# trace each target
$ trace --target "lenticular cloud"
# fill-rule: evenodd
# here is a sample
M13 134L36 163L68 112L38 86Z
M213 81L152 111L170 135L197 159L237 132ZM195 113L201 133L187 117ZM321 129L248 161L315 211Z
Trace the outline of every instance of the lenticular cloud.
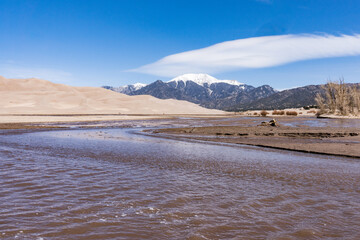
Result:
M241 39L219 43L205 48L180 53L167 56L153 63L151 63L130 71L170 77L189 72L198 72L215 73L248 68L260 68L276 66L298 61L314 59L360 55L360 35L342 35L338 36L330 35L318 35L303 34L299 35L286 35L270 36Z

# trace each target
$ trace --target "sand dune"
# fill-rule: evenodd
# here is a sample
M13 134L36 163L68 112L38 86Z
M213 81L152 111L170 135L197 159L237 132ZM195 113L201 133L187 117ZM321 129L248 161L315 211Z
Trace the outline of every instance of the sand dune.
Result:
M170 99L166 100L158 99L148 95L136 96L129 96L101 88L97 87L74 87L61 84L57 84L47 81L33 78L29 79L8 79L0 76L0 114L120 114L216 114L222 114L222 111L206 109L190 102Z

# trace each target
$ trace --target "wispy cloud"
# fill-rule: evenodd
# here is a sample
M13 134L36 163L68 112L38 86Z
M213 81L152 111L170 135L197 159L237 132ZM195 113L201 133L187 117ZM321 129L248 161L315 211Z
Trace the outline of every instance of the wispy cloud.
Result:
M62 83L69 83L74 80L72 74L68 72L60 70L48 68L39 68L25 67L17 65L16 64L15 62L10 62L8 61L4 64L0 64L0 75L10 78L38 78L51 81L53 82Z
M216 73L249 68L262 68L276 66L299 61L314 59L339 57L360 55L360 34L339 36L327 35L299 34L301 35L283 35L259 37L235 40L219 43L205 48L189 51L167 56L157 61L128 71L144 73L153 75L171 77L182 74L191 72L198 73L202 72L215 74Z

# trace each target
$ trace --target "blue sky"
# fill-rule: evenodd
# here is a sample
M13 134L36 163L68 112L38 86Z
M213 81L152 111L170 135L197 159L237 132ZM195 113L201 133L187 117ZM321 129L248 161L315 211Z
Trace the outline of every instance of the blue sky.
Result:
M360 55L358 50L360 27L360 1L340 0L312 0L245 0L193 1L113 0L42 0L0 0L0 75L7 77L37 77L56 82L79 86L96 86L109 85L118 86L138 82L149 83L159 79L166 81L180 73L192 73L197 70L210 74L220 79L233 79L255 86L266 84L282 89L311 84L323 84L328 79L344 77L346 82L360 82ZM267 64L251 65L240 63L235 66L217 66L216 59L207 67L200 57L209 58L208 52L196 51L229 41L240 45L229 58L240 56L246 64L250 55L255 62L259 62L254 56L262 55L263 51L276 50L265 54ZM286 45L301 50L292 52L289 48L279 49L270 44L262 50L262 45L252 44L250 51L242 39L269 39L264 37L289 36L297 40ZM306 52L318 51L315 46L323 46L328 48L312 56L296 56ZM304 35L309 42L307 46L297 45ZM339 48L330 41L327 36L339 39ZM175 54L170 69L166 57ZM194 56L201 59L197 62L191 61ZM320 42L311 42L320 36ZM298 60L291 60L285 53ZM343 39L344 35L353 39ZM282 41L276 44L282 46ZM279 56L282 58L272 61Z

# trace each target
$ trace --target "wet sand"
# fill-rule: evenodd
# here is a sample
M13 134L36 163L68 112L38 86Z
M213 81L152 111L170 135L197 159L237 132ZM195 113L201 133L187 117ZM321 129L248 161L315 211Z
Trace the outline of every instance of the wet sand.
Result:
M268 126L254 126L254 120L244 119L242 125L249 125L247 126L221 126L221 122L218 126L201 127L171 128L155 130L154 133L161 133L173 136L177 136L183 139L203 140L204 141L230 143L272 148L296 151L332 155L353 157L360 158L360 128L338 127L320 127L298 126L294 127L286 126L281 126L276 127ZM296 122L297 118L283 118L279 122L287 123ZM229 124L229 122L224 121L223 124Z
M41 123L56 123L77 122L114 121L137 120L157 119L168 118L172 118L172 115L166 115L146 114L142 115L138 114L131 114L127 115L119 114L56 114L52 115L40 114L14 114L12 115L0 115L0 128L8 124L14 124L18 126L23 125L35 125Z
M76 123L81 123L85 126L91 125L91 123L98 123L99 127L100 125L107 126L109 122L119 122L148 120L163 119L192 118L204 119L209 118L223 118L229 116L233 116L232 114L226 115L195 114L53 114L49 115L45 114L0 114L0 129L31 129L54 128L59 128L59 125L70 125Z

